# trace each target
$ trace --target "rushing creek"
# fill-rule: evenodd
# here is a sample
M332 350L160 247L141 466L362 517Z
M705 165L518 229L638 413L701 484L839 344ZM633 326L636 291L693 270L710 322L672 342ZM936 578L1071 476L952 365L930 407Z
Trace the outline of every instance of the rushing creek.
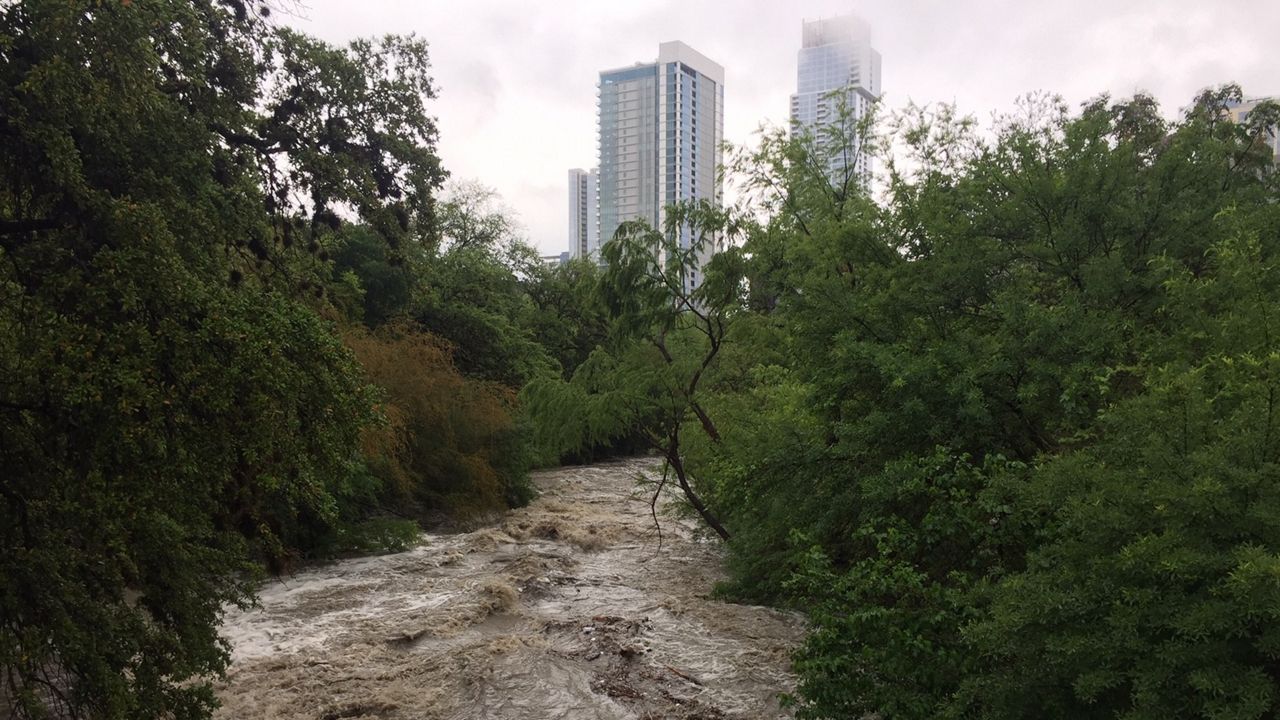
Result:
M496 526L464 534L427 536L423 544L405 553L343 561L272 582L260 590L260 607L226 614L222 631L232 645L233 666L217 690L222 706L217 718L398 719L430 720L567 718L593 720L680 718L789 718L776 696L793 688L788 659L803 630L799 617L766 608L729 604L708 597L722 573L718 545L699 539L690 524L662 515L660 548L646 493L635 489L638 475L654 472L652 460L620 463L560 469L534 475L542 495L529 506L506 514Z

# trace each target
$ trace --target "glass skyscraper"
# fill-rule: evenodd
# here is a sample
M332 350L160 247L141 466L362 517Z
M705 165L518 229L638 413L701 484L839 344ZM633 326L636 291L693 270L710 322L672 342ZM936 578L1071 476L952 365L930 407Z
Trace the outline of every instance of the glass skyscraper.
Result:
M680 41L659 44L658 61L599 73L599 98L598 239L606 243L624 220L643 219L659 229L665 221L665 205L681 201L702 198L719 205L722 200L722 187L718 172L722 163L724 76L723 68ZM681 245L688 248L691 238L687 227L680 232ZM699 271L686 280L695 287L701 280ZM705 262L715 248L707 248L701 261Z
M598 258L599 239L597 170L570 169L568 173L569 203L568 207L569 217L568 239L569 243L569 256L574 259L585 258Z
M791 118L793 131L809 133L829 153L828 166L831 181L838 184L852 178L864 184L870 180L870 159L863 157L861 142L855 136L853 142L846 145L833 143L834 136L846 135L849 128L840 128L839 123L845 122L852 126L861 121L881 95L881 56L870 44L870 25L857 16L842 16L805 22L802 26L802 47L798 53L796 94L791 96ZM848 114L841 117L841 104L847 108Z

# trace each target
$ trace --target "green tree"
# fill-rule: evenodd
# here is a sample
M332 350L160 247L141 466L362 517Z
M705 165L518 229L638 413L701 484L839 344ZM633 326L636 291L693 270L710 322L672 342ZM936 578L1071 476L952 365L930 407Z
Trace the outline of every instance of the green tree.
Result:
M598 301L598 288L602 278L601 268L589 260L577 259L563 265L537 268L526 289L535 309L532 321L532 329L535 340L559 363L563 378L568 379L596 348L605 343L608 335L608 321L605 309Z
M397 317L407 315L411 307L427 257L417 242L412 240L395 252L373 229L365 225L346 225L334 237L332 254L334 280L331 285L331 292L341 293L344 289L351 294L350 298L334 297L335 304L346 304L345 313L372 328L380 326Z
M743 259L736 247L712 254L719 245L734 240L742 231L742 221L726 211L701 202L669 206L665 228L656 231L642 221L626 222L601 250L607 267L599 293L612 325L608 343L597 348L567 381L549 378L539 379L526 387L524 397L538 430L537 443L560 455L637 434L660 453L689 505L709 528L727 540L729 531L713 508L700 496L696 480L685 463L684 436L697 431L718 443L721 432L703 405L701 383L721 351L743 296ZM682 231L689 241L681 243Z
M694 472L715 477L708 496L730 526L735 594L792 601L809 610L814 629L797 658L801 717L1273 717L1274 670L1265 575L1277 548L1271 532L1269 411L1277 199L1276 171L1257 141L1274 108L1254 124L1230 124L1223 110L1239 88L1205 92L1181 122L1167 123L1149 98L1093 101L1074 114L1052 97L1030 97L985 140L951 109L911 109L896 122L894 139L906 150L907 162L889 162L886 203L833 193L810 146L772 134L741 165L770 218L744 245L752 287L754 345L762 362L734 362L703 398L722 428L722 441L699 451Z
M507 252L518 239L519 225L512 210L504 205L501 198L495 190L476 180L452 181L446 188L446 193L439 211L438 233L443 247L447 249L481 249L497 255Z
M308 528L327 524L362 481L356 466L358 433L372 417L373 397L323 311L328 238L342 213L367 223L393 248L434 221L432 194L442 179L425 102L432 94L423 42L395 37L337 48L268 24L266 5L240 1L76 3L25 0L0 7L0 343L0 637L0 705L13 717L194 718L207 716L214 699L205 679L228 663L215 627L223 604L248 602L254 558L286 563Z
M1228 210L1217 220L1234 232L1210 248L1205 268L1168 267L1167 331L1151 335L1140 362L1127 368L1144 391L1113 403L1100 417L1090 447L1046 461L1018 497L1018 512L1045 520L1024 572L1005 578L990 591L991 612L964 629L967 642L980 650L983 663L966 677L960 697L998 717L1271 718L1280 714L1280 647L1276 644L1280 559L1280 445L1277 441L1280 353L1276 343L1280 303L1275 210Z
M553 361L533 337L534 306L527 291L541 264L536 252L519 235L519 226L493 190L475 182L453 183L441 203L438 243L424 265L420 278L421 290L413 305L413 317L423 329L452 343L458 369L469 376L498 382L517 389L536 376L553 372Z

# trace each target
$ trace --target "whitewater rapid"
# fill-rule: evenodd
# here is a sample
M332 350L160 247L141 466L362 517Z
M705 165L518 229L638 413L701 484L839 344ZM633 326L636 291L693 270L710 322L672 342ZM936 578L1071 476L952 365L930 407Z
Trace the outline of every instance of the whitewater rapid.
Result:
M233 662L225 681L215 687L223 706L214 717L328 720L514 720L557 718L593 720L755 718L789 718L777 696L794 688L788 657L804 632L800 617L766 608L725 603L708 597L721 574L721 550L716 543L699 537L690 522L663 516L661 549L650 513L648 491L637 488L637 477L656 472L652 459L563 469L534 474L541 496L528 507L510 512L495 526L464 534L427 536L421 545L405 553L342 561L266 584L257 609L227 611L221 630L232 646Z

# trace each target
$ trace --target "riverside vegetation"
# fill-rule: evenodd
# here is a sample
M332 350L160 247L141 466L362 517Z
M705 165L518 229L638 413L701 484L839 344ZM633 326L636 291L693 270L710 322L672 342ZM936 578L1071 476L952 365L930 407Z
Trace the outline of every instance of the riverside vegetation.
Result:
M77 3L23 0L0 7L0 662L0 703L13 717L208 718L215 701L207 679L226 670L229 654L217 628L224 607L251 603L256 578L308 559L407 547L421 524L467 526L530 500L529 467L645 449L657 451L692 516L728 547L726 597L800 608L811 620L790 703L799 717L1280 718L1280 326L1280 194L1265 137L1280 111L1264 104L1241 125L1224 119L1238 87L1207 90L1172 124L1148 97L1094 100L1076 111L1039 96L985 130L947 107L911 109L879 126L845 127L815 139L768 131L732 156L747 206L671 208L672 229L629 223L605 247L605 270L584 262L547 270L482 184L449 180L437 157L426 42L393 36L337 48L280 26L252 0ZM883 196L874 202L852 176L831 182L826 157L873 150L894 145ZM681 224L700 242L727 241L695 291L684 289L694 254L668 240Z
M898 144L883 202L873 203L850 174L831 182L826 158L868 150L871 127L835 127L824 137L789 139L780 130L737 152L733 169L753 201L747 214L691 205L673 210L666 234L628 225L607 246L600 293L614 321L610 337L566 380L538 377L523 392L539 445L568 451L636 435L662 455L693 510L728 546L733 579L722 590L729 597L792 605L808 612L812 630L795 660L801 686L790 701L804 718L1280 718L1280 634L1280 415L1280 204L1267 131L1280 117L1274 104L1241 125L1226 121L1225 109L1241 92L1230 86L1202 93L1176 124L1165 121L1150 98L1096 99L1074 113L1052 97L1031 97L985 132L949 108L911 109L888 122L881 142ZM692 294L682 288L694 255L668 239L682 222L703 242L730 239Z

